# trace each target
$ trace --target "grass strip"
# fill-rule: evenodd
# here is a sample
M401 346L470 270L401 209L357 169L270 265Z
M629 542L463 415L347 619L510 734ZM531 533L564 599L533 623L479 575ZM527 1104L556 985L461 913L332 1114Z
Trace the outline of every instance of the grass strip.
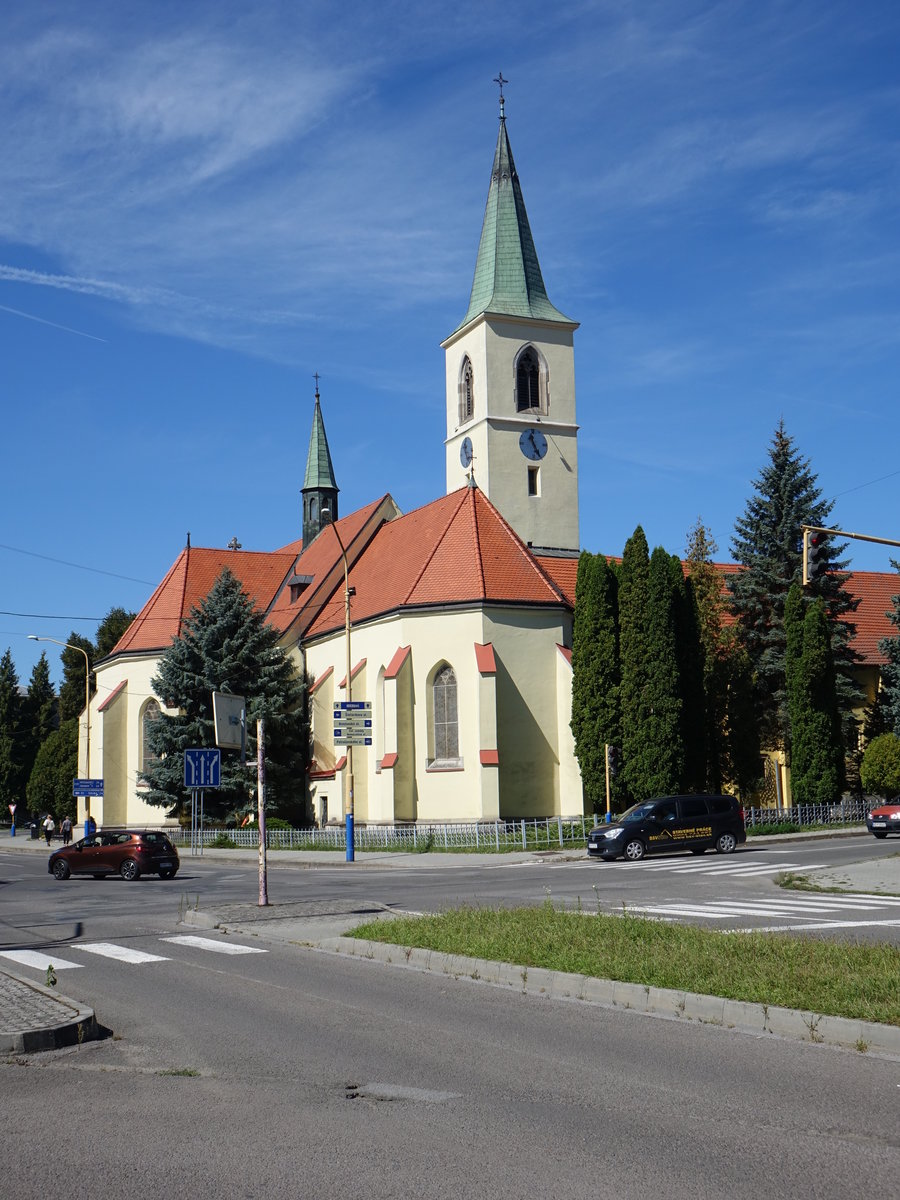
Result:
M722 933L635 916L594 915L556 910L549 901L541 906L496 910L469 906L432 916L402 918L362 925L349 936L490 960L809 1011L900 1026L900 951L890 945L829 941L767 933Z

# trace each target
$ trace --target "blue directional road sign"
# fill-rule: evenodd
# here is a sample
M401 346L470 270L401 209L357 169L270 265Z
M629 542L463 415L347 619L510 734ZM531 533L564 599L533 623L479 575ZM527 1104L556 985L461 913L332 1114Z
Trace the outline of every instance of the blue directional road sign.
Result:
M104 783L103 779L79 779L77 778L73 780L73 797L102 797L104 794Z
M372 746L373 740L372 705L370 701L342 701L333 703L333 739L335 743L350 746Z
M220 769L221 755L219 749L185 749L184 754L184 776L185 786L189 788L215 788L220 786Z

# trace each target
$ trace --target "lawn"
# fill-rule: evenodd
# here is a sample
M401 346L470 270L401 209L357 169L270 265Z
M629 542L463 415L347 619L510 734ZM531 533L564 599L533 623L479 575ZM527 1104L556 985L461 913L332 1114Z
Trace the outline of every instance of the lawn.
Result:
M724 933L624 914L620 916L558 910L549 901L541 906L501 910L467 907L436 915L377 922L361 926L349 936L490 960L809 1011L819 1014L900 1025L900 950L888 944L859 944L767 933Z

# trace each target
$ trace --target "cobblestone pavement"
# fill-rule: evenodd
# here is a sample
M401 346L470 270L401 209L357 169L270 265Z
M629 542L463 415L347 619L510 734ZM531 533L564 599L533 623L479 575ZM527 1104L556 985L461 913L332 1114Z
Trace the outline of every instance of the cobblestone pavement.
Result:
M97 1037L99 1030L92 1010L64 997L56 995L51 989L39 986L4 971L0 971L0 1052L28 1053L38 1050L52 1049Z

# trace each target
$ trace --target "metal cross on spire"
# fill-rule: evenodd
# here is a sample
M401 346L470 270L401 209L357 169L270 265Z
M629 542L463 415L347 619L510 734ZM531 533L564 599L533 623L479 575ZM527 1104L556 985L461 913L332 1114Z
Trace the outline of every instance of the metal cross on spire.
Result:
M320 377L318 372L315 372L314 375L316 386L315 394L316 400L319 400L319 379Z
M500 91L500 119L505 121L505 101L502 87L510 81L504 78L501 71L493 81L499 85Z

